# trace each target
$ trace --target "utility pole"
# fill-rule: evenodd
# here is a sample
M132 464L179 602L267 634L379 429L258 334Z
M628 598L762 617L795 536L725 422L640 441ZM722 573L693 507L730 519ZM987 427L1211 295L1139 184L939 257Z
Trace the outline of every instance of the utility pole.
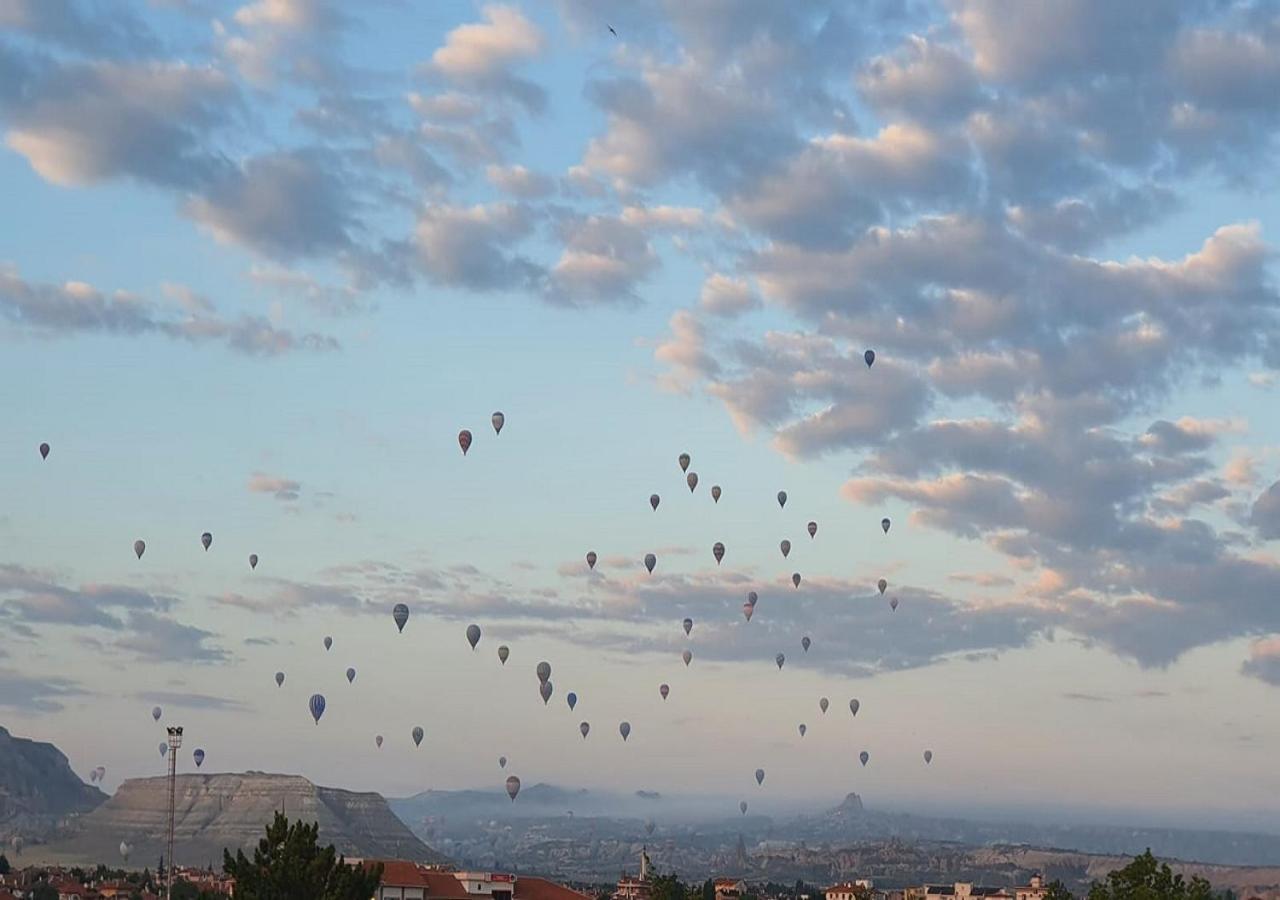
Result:
M176 772L177 752L182 745L183 728L171 726L167 728L169 749L168 756L169 769L168 774L168 820L167 843L166 893L166 900L171 900L174 874L174 851Z

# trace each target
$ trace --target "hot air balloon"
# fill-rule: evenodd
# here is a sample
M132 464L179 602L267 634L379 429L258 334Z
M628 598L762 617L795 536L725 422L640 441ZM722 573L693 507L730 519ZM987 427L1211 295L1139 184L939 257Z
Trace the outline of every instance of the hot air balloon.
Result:
M650 575L656 566L657 559L654 553L647 553L644 558L644 564Z
M811 641L810 637L806 635L802 637L801 642L802 649L807 653L811 645Z
M496 434L500 434L501 431L505 422L505 415L500 411L495 411L491 417L491 422Z
M682 658L686 666L689 666L692 658L692 651L688 649L682 650Z
M567 703L571 711L575 708L578 700L576 693L572 692L569 692L566 697Z
M249 555L248 559L251 569L251 570L255 570L259 560L258 554L254 553Z
M420 726L415 726L412 730L411 735L414 742L415 746L420 746L425 734L424 729Z
M333 644L333 640L331 636L326 636L323 640L324 648L325 646L326 651L330 650Z
M822 697L819 701L819 706L822 713L825 714L829 707L829 701L827 697Z
M718 565L721 563L725 553L725 548L724 544L720 542L716 542L713 546L713 555Z
M694 472L689 472L686 477L686 482L691 493L695 490L698 483L698 475Z
M891 521L887 516L881 520L881 526L884 533L886 534L889 532L891 525Z
M754 591L749 591L747 597L747 602L750 606L754 607L758 601L758 594Z
M899 604L899 601L897 597L891 598L890 603L891 610L897 611L896 610Z
M660 502L660 496L655 493L650 496L649 500L651 507L655 512L658 507Z
M802 579L800 573L794 572L791 579L793 584L793 587L798 589Z
M684 631L687 636L691 633L691 630L694 624L692 618L687 617L682 621L682 626Z
M718 502L722 494L722 490L721 486L717 484L712 486L710 492L714 502L718 504Z
M754 606L748 602L744 602L742 609L746 621L749 623L754 611Z
M346 671L346 676L349 683L353 683L356 677L356 669L353 667L348 667Z
M669 685L664 683L659 686L659 692L661 696L664 701L668 698L670 690Z
M521 784L520 779L514 775L508 777L505 784L507 793L513 803L520 790Z
M859 755L860 763L865 767L869 760L869 753L864 750Z
M510 653L509 647L506 645L500 645L497 652L500 663L504 665L509 657Z
M590 730L590 726L588 722L584 721L580 723L579 728L581 734L584 740L586 739Z
M880 594L883 595L887 589L888 584L887 579L881 578L878 581L877 586Z
M159 745L159 752L162 757L166 757L168 750L168 746L166 742L161 742Z
M930 764L932 760L933 756L933 752L930 750L925 750L923 756L924 760L926 764Z
M807 525L807 531L812 540L816 535L818 528L816 521L810 521Z
M549 700L553 693L553 686L552 681L548 680L542 682L539 687L539 694L544 701L544 705L548 704Z
M464 455L466 455L472 443L472 433L468 430L464 429L459 432L458 441L460 447Z
M397 603L393 608L393 619L398 629L398 633L402 633L409 617L409 607L403 603Z
M807 731L807 726L802 723L798 727L799 734L803 738Z
M466 630L466 638L474 652L481 637L481 630L479 626L473 623L468 626Z
M501 768L505 769L507 762L507 757L504 756L500 756L498 761Z
M282 687L285 680L285 673L281 671L275 673L275 681L278 687Z
M384 741L383 735L379 734L375 736L375 741L376 747L380 749L383 745Z
M598 558L596 552L592 551L589 551L586 556L586 560L590 570L594 570Z
M123 861L127 862L132 848L127 843L122 841L119 846L119 851Z
M691 456L687 453L681 453L678 458L678 462L683 473L687 471L691 461Z
M782 653L778 653L775 658L776 665L780 671L783 667L785 662L785 655Z
M154 706L151 712L154 721L159 721L162 715L162 710L160 706Z
M39 450L42 460L47 460L50 450L50 445L47 443L41 443L39 446Z
M852 715L856 716L860 708L860 702L856 699L851 699L849 703L849 707Z
M788 558L791 548L791 541L785 539L780 542L780 549L784 558Z
M536 670L536 675L540 683L545 683L550 677L552 669L549 662L544 661L537 663Z
M314 720L317 725L325 710L326 706L326 701L323 695L317 693L310 697L308 706Z
M209 549L213 538L211 532L204 532L201 536L201 543L206 553Z
M146 548L145 542L142 540L136 540L134 543L133 548L137 558L140 559L144 553Z
M785 505L787 501L787 495L786 491L779 491L777 494L777 500L781 508L785 508Z
M624 721L619 724L619 732L624 742L627 740L631 731L631 727L630 722Z
M740 810L741 814L745 816L748 808L748 803L745 801L741 801L739 805Z
M197 768L201 767L206 755L204 749L196 748L193 753L193 758Z
M765 777L765 771L761 768L755 769L755 779L758 785L762 785L763 781Z

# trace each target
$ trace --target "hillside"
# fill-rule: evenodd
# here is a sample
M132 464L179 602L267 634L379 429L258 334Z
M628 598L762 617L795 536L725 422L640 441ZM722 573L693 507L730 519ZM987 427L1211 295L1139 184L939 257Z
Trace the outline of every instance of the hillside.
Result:
M241 774L178 775L176 786L175 859L180 864L203 864L221 859L223 848L251 850L263 835L264 828L278 809L291 818L319 822L321 842L333 843L343 855L358 857L391 857L428 862L440 861L444 858L414 836L392 812L380 794L355 792L317 786L300 776L252 772ZM81 819L74 836L40 848L40 856L51 861L80 862L117 861L119 844L123 841L132 846L131 863L153 865L162 854L165 841L167 798L165 777L127 780L110 800Z
M82 781L72 770L65 755L52 744L12 736L8 730L0 725L0 837L18 833L35 838L48 831L59 819L95 809L107 799L107 795Z

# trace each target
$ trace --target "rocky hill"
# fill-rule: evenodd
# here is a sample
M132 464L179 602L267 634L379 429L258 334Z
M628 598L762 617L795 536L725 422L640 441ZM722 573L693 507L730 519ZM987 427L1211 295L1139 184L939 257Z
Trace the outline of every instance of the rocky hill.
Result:
M347 857L390 857L428 862L443 861L443 857L414 836L392 812L382 796L317 786L300 776L253 772L238 774L179 775L176 784L175 858L178 864L203 864L221 859L223 849L252 851L277 810L294 819L319 822L321 842L334 844ZM40 855L51 861L88 863L118 861L121 841L131 846L130 863L153 866L163 853L166 831L167 779L157 777L127 780L109 801L80 819L76 835L40 848Z
M19 834L29 838L37 838L52 828L60 819L93 810L107 799L107 795L82 781L72 770L65 755L52 744L12 736L6 728L0 726L0 838Z

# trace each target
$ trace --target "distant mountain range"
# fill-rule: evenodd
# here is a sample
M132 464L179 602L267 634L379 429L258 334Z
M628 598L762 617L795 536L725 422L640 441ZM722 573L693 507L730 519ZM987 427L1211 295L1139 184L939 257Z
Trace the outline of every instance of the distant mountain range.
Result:
M0 726L0 843L7 843L15 836L39 838L50 833L67 818L91 811L107 800L107 794L85 783L71 768L65 755L52 744L12 736L6 728Z

